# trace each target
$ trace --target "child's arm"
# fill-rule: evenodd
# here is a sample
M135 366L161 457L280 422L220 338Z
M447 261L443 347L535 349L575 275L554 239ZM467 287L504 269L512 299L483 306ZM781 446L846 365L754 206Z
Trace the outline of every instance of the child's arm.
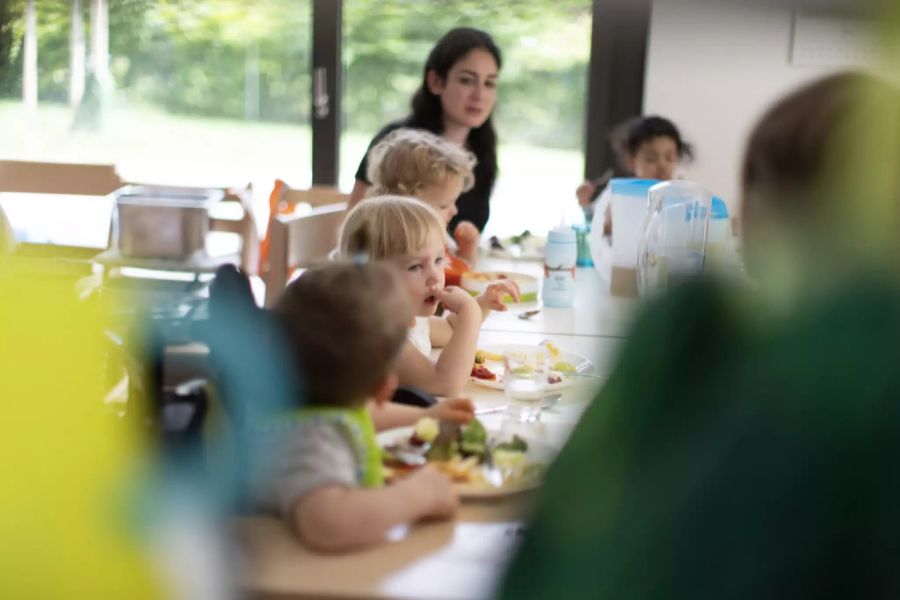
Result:
M482 323L493 309L501 312L509 309L503 302L503 297L508 294L517 302L520 297L520 291L518 285L514 282L510 280L501 280L489 284L483 293L476 298L476 300L482 312Z
M426 466L396 484L380 488L355 488L331 484L316 489L302 497L293 507L292 514L294 528L301 539L313 549L325 552L340 552L384 542L386 533L396 525L413 522L426 517L449 518L455 513L459 501L449 479L430 466Z
M431 343L436 346L444 345L444 349L437 361L433 363L408 342L404 346L397 365L397 371L401 385L413 385L435 395L450 396L458 395L459 391L467 380L473 363L481 321L477 301L461 288L451 287L440 291L436 295L439 301L452 313L448 319L431 319Z
M391 402L381 404L369 401L368 408L377 431L383 431L389 429L415 424L420 418L431 417L440 420L463 424L470 422L474 417L474 405L469 398L450 398L441 401L428 408L404 405Z
M478 250L478 242L481 235L475 225L468 221L460 221L453 232L453 236L458 246L458 256L473 266L477 260Z

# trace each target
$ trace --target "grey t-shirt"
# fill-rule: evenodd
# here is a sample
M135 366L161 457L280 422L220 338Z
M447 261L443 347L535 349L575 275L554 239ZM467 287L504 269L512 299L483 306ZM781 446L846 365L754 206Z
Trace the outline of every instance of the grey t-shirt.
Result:
M289 519L297 502L314 489L327 485L333 484L355 487L360 484L362 474L349 434L344 426L335 422L312 421L292 423L276 433L272 439L266 441L263 454L260 459L263 466L251 477L254 502L260 509L277 513Z

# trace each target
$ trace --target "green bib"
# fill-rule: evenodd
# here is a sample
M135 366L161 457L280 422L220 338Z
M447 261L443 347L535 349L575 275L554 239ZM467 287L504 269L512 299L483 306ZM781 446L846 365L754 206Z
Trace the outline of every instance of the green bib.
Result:
M357 480L362 487L379 487L384 485L381 450L377 442L374 424L366 405L359 408L321 407L305 407L290 414L301 423L319 423L335 425L344 432L351 444L356 458Z

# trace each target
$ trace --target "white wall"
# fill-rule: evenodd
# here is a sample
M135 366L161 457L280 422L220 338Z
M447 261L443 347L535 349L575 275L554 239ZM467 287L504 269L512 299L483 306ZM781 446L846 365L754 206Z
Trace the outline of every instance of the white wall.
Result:
M723 2L719 0L655 0L653 4L645 80L644 113L667 116L676 123L685 138L695 146L697 160L681 170L685 177L697 180L726 200L733 215L737 209L740 167L746 137L760 115L776 99L797 85L831 71L837 67L801 67L790 64L793 11L789 8L773 6L754 6L754 2Z

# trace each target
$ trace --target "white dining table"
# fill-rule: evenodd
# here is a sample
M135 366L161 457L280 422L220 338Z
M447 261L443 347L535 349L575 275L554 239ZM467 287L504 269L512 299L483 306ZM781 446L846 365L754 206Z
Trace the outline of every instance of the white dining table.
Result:
M272 516L252 516L235 519L232 532L244 564L238 578L242 592L253 598L395 598L433 600L473 600L491 598L524 531L528 512L535 498L534 492L522 492L485 500L464 500L454 520L420 523L395 529L384 543L369 549L337 555L315 554L299 542L284 522ZM547 339L565 352L573 353L592 361L596 378L586 378L562 390L559 401L541 414L540 422L523 425L501 408L507 403L503 392L470 381L462 393L472 398L478 411L489 411L479 417L489 430L517 433L556 449L561 448L606 377L612 372L629 320L636 310L634 301L610 297L594 271L578 269L575 306L565 309L544 309L527 321L514 316L529 307L513 305L507 313L493 313L485 322L479 340L479 347L507 344L535 345ZM540 274L541 265L491 259L478 264L482 270L501 270Z
M576 271L575 299L572 308L554 308L543 306L540 301L512 305L509 311L492 313L482 327L482 331L502 331L581 336L624 337L633 318L638 304L633 298L611 296L608 291L609 285L593 267L578 267ZM479 271L495 271L521 273L535 277L540 281L543 275L543 264L537 262L490 258L479 260L478 267ZM520 319L518 315L538 309L537 314L526 319Z

